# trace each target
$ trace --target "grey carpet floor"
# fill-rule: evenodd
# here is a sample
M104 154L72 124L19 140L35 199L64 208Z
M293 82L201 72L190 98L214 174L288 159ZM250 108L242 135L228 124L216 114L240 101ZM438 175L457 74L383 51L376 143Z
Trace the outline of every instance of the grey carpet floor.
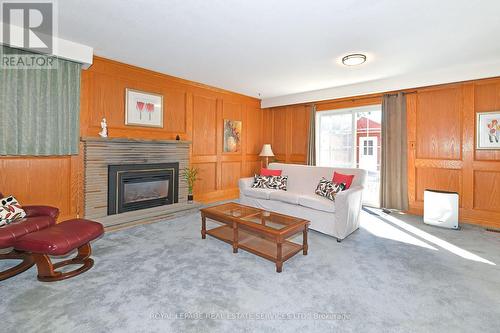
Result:
M201 239L199 214L192 214L181 218L110 233L93 244L95 264L93 269L76 278L54 283L37 282L35 268L0 283L1 332L334 332L500 332L500 234L487 232L478 227L466 225L459 231L451 231L423 225L420 218L415 216L376 216L364 210L362 214L361 228L341 243L330 237L316 232L310 231L310 250L307 256L297 255L285 263L283 273L277 274L273 263L242 251L234 255L230 246L213 238Z

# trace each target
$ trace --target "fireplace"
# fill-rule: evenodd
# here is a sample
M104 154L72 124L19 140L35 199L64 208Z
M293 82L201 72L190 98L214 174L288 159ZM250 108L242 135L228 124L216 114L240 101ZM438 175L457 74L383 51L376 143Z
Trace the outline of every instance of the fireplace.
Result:
M179 177L179 163L140 164L132 164L108 165L108 215L117 214L130 211L172 204L178 202Z

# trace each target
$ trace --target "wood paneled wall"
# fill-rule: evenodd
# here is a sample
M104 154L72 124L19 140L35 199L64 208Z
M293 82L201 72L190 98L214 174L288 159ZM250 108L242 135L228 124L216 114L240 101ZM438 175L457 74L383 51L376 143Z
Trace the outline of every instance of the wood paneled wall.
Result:
M421 215L423 208L423 193L426 188L458 192L460 196L460 211L461 219L473 223L496 227L500 227L500 150L477 150L475 139L476 114L480 112L500 110L500 78L496 78L420 89L407 95L409 168L408 183L409 189L410 211Z
M272 143L272 147L276 161L287 163L306 164L307 154L308 130L309 127L311 104L300 104L288 106L270 108L264 110L265 118L265 133L268 143ZM381 103L381 94L359 97L357 98L347 98L335 100L322 101L315 103L317 111L322 111L370 105Z
M13 195L23 204L44 204L58 207L60 210L60 220L71 218L76 216L79 203L79 187L81 186L79 174L80 168L80 163L79 156L63 156L61 157L0 157L0 191L5 195Z
M310 105L296 105L294 106L278 107L265 110L267 127L268 143L272 143L272 148L275 155L275 160L280 162L302 164L306 164L308 134Z
M191 164L200 170L200 181L195 184L195 197L205 202L237 197L238 193L237 185L239 178L253 175L261 167L261 160L258 155L262 146L263 138L263 112L260 108L259 103L242 103L239 99L227 98L205 92L193 94L193 119ZM242 120L242 142L241 151L236 153L223 153L223 125L224 119L237 120Z
M98 57L94 57L94 65L89 69L82 72L81 97L81 136L97 136L100 129L100 122L103 117L107 119L110 137L142 138L149 139L174 139L178 133L183 140L192 140L191 159L192 164L200 169L200 180L195 187L195 199L203 201L211 201L238 197L237 181L240 177L253 174L260 166L259 152L263 141L263 119L264 111L260 109L260 100L212 87ZM78 216L83 210L82 183L82 156L69 156L67 157L0 157L0 192L13 194L24 204L47 204L59 207L62 211L60 220ZM125 87L164 95L164 129L124 126ZM223 119L243 120L242 151L238 153L222 153Z
M407 90L408 134L408 188L410 204L409 212L421 215L423 211L423 196L425 188L459 192L460 197L460 219L471 223L500 228L500 150L475 150L475 132L476 114L480 112L500 110L500 78L493 78ZM308 121L306 104L266 109L265 114L271 128L266 130L271 134L273 147L277 160L289 163L305 163ZM320 111L376 104L380 104L382 93L363 96L316 102L317 110Z

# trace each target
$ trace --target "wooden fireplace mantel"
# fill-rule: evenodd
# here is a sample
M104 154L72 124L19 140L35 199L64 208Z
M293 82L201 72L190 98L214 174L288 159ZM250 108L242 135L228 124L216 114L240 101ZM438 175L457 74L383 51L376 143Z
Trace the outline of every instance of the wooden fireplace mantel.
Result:
M192 141L180 140L154 140L148 139L126 138L113 138L91 137L81 137L81 142L99 142L122 143L141 143L164 144L173 144L188 145L192 143Z

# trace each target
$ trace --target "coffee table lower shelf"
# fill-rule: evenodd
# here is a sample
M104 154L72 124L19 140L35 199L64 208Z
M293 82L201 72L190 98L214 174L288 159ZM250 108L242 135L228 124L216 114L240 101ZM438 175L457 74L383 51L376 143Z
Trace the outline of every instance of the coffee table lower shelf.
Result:
M239 248L269 260L276 263L278 272L281 272L282 263L290 258L302 250L303 250L303 245L286 240L281 243L282 251L281 262L278 257L278 245L276 241L264 238L264 237L246 231L239 228L238 231L238 240L236 249ZM234 235L232 226L224 225L216 228L206 230L206 233L216 238L234 246L233 235Z

